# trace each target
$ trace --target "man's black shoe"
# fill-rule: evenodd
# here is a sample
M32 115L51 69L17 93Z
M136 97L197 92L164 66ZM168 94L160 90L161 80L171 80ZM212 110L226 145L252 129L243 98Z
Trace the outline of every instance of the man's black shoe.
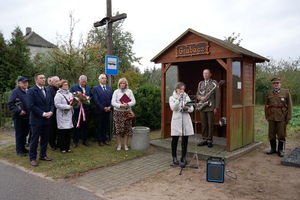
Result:
M206 146L208 144L207 141L201 141L201 142L196 145L198 146Z
M212 142L208 142L207 145L209 148L212 148L213 146Z

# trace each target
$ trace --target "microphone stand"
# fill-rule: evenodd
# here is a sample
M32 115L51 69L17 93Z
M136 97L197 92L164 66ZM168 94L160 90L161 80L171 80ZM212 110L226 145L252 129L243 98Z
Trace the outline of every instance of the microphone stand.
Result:
M184 105L183 96L185 94L182 94L180 98L181 100L181 110L180 110L182 114L182 126L181 139L183 143L183 138L184 132L183 134L184 130L183 124L184 118L183 120L184 115L183 117L184 113L184 111L183 107L184 109ZM183 168L185 168L186 164L186 163L180 161L179 167L180 165L180 171L179 175L182 175Z
M199 164L197 149L196 147L195 150L194 155L192 159L196 159L196 163L198 164L194 165L186 165L186 163L182 162L180 162L180 166L179 164L180 170L179 175L183 175L182 174L183 169L187 167L189 168L200 169ZM183 111L184 104L183 97L181 98L182 100L181 104L182 118L182 136L181 134L182 138L181 138L183 141L184 132L183 134L184 130L183 123L183 119L184 109ZM195 118L195 123L196 121L196 110L194 110L195 114L194 112ZM195 133L196 131L196 122L195 124ZM195 139L196 140L197 140L196 136ZM196 142L195 145L197 145Z

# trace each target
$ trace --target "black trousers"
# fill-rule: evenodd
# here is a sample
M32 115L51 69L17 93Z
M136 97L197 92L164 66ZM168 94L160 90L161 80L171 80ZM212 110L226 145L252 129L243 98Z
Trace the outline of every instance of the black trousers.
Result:
M179 137L180 136L172 136L171 149L172 147L172 157L177 157L177 148ZM180 158L185 158L186 156L188 144L188 140L189 136L182 136L181 146L182 148L182 157Z
M40 157L44 157L48 155L46 154L49 137L50 125L38 124L34 124L36 125L31 125L31 135L32 133L30 144L30 160L36 160L37 155L37 151L39 139L40 139Z
M57 125L56 116L53 116L52 118L51 127L50 125L49 141L49 145L53 148L58 147L59 145L59 143L57 135L58 129L57 130Z
M79 116L79 111L77 112L75 112L74 116L73 116L75 120L73 132L73 142L76 144L78 144L80 139L83 141L81 142L86 142L88 138L88 128L89 112L86 112L86 121L83 121L83 119L81 119L80 126L79 128L75 127L77 126L76 122L77 123Z
M59 138L59 143L60 141L59 146L60 150L63 151L65 150L66 151L70 149L71 138L71 134L73 129L59 129L59 134L58 132Z
M106 142L107 140L107 135L109 131L109 128L110 112L100 112L102 113L97 113L97 138L98 142Z
M14 121L15 134L16 144L16 150L17 154L22 153L26 152L25 151L26 138L29 132L29 119L17 118L15 118Z

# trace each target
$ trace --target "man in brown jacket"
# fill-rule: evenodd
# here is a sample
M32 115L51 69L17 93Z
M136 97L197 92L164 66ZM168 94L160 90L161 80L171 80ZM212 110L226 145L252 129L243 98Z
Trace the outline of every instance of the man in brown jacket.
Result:
M201 104L205 105L200 111L201 118L202 134L203 141L202 141L197 145L199 146L203 146L207 145L210 149L213 145L213 135L212 137L214 122L214 116L216 113L220 103L220 92L218 83L214 80L211 79L211 75L212 75L209 69L205 69L204 71L203 69L203 76L204 80L199 83L196 96L200 103Z
M269 125L268 135L270 143L271 150L265 153L269 154L278 153L278 156L284 157L283 146L285 142L286 132L286 127L288 123L292 116L292 100L290 95L289 90L281 88L280 78L274 78L271 80L272 84L272 89L268 92L266 97L265 112L265 116L268 121ZM276 152L276 135L278 142L278 147Z

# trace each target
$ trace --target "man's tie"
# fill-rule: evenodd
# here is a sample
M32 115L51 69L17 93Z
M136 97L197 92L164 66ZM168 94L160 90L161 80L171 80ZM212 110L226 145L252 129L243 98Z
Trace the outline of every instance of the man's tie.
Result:
M86 92L85 88L80 86L80 87L82 90L83 94L87 93Z
M46 93L44 87L41 87L41 90L45 98L46 98Z
M104 86L103 85L103 90L106 91L106 87Z

